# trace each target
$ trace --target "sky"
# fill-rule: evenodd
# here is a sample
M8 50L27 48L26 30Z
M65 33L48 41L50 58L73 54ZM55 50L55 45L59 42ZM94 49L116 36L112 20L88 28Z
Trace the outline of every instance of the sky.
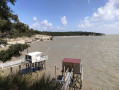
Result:
M9 5L14 12L14 14L17 14L18 16L20 21L26 24L28 24L30 28L41 31L57 31L61 32L68 31L81 31L96 32L108 34L119 34L119 0L17 0L14 6L10 4Z

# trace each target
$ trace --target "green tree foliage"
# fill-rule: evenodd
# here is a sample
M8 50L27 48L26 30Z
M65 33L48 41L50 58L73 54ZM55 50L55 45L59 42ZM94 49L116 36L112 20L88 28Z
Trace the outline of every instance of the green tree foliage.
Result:
M17 0L0 0L0 31L2 35L2 36L6 37L10 35L10 32L12 28L12 24L11 20L12 20L16 22L18 21L18 16L13 14L13 12L8 5L8 3L12 3L10 4L15 5L15 1ZM1 36L1 35L0 34L0 36Z
M0 60L4 62L8 61L9 60L13 57L17 57L21 55L20 52L21 52L28 48L29 47L31 47L27 44L17 44L13 45L9 46L10 47L6 50L4 50L0 51Z
M8 3L12 3L10 4L15 5L16 0L0 0L0 16L2 20L10 21L10 19L14 20L15 21L19 20L18 19L17 15L14 15L13 12L8 5Z
M1 32L0 37L7 38L5 37L12 38L13 38L25 36L31 37L30 36L34 35L34 31L30 29L29 30L29 26L23 23L19 22L18 17L18 16L13 14L13 12L8 5L8 3L12 3L10 4L15 5L16 0L0 0L0 34ZM13 22L10 21L13 20Z
M0 45L2 45L6 46L7 45L7 41L2 39L0 39Z
M91 35L92 36L99 36L106 35L102 33L88 32L84 32L80 31L74 32L76 31L72 32L49 32L45 31L41 32L39 31L35 31L40 34L45 35L58 36L83 36L81 35L87 36Z
M10 4L15 5L16 0L0 0L0 38L11 38L22 37L23 36L30 37L35 34L35 31L34 30L29 28L29 26L21 22L19 22L18 17L17 15L13 14L13 12L8 5L8 3L12 3ZM12 23L11 21L12 19Z
M30 37L35 34L34 30L33 29L29 29L29 26L23 23L19 22L15 23L13 23L13 27L11 35L13 37L22 37L23 36Z

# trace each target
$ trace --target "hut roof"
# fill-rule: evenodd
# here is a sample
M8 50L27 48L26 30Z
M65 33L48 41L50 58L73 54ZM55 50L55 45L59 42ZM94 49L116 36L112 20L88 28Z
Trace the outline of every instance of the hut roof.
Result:
M63 62L72 63L81 63L81 59L77 59L69 58L65 58L61 61Z
M26 54L29 55L33 56L38 54L42 54L44 52L34 52Z

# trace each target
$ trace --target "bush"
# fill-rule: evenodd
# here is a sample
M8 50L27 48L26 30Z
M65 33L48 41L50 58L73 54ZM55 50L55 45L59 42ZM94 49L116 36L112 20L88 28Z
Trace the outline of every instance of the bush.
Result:
M20 56L21 55L20 52L21 52L28 48L29 47L31 47L27 44L17 44L13 45L9 46L10 47L6 50L4 50L0 51L0 59L1 61L6 62L6 61L11 59L11 58L15 56L16 57Z
M18 74L13 74L6 76L8 77L2 76L0 76L0 90L25 90L26 89L27 90L28 84L29 84L28 81L30 78L30 76L24 76L21 74L20 74L16 73Z
M17 73L18 74L12 74L5 77L6 76L0 76L0 90L56 90L56 86L55 83L53 83L50 76L46 76L44 73L41 77L42 78L37 78L37 80L36 81L31 79L31 76L29 75L25 75Z
M0 39L0 45L2 45L6 46L7 45L7 41L2 39Z
M50 76L46 76L44 73L41 78L36 80L37 81L32 82L34 83L28 88L31 90L56 90L56 84L53 82L52 81Z

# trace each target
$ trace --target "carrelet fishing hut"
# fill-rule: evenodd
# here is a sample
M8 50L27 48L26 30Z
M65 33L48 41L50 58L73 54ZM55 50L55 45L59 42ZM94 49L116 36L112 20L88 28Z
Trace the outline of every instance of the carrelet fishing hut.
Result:
M82 64L81 59L77 59L69 58L64 58L62 61L62 71L65 65L65 71L66 69L67 71L68 67L70 72L73 68L73 73L76 74L82 74Z
M48 56L43 53L44 52L32 52L25 55L25 61L29 63L26 64L26 70L27 68L29 73L29 68L34 68L39 70L40 69L46 69L46 63L45 63L47 59L48 61Z
M4 63L1 63L0 66L1 70L2 68L2 72L4 72L4 69L10 68L10 71L12 74L14 67L19 66L19 71L21 72L24 68L21 67L25 65L26 65L25 71L26 70L25 72L28 73L26 72L31 72L32 74L32 71L39 70L47 69L46 68L46 64L45 63L47 59L48 61L48 55L46 55L42 52L37 52L39 51L35 52L27 53L24 58L23 58L19 60L12 61Z
M46 61L48 58L49 57L42 52L33 52L31 53L26 54L25 59L27 61L31 63L41 62L42 61Z
M82 87L83 75L83 71L81 59L66 58L65 57L62 61L62 75L60 75L57 77L57 81L60 85L61 89L60 87L61 90L65 90L72 89L70 90L74 89L72 90L79 89L80 90Z

